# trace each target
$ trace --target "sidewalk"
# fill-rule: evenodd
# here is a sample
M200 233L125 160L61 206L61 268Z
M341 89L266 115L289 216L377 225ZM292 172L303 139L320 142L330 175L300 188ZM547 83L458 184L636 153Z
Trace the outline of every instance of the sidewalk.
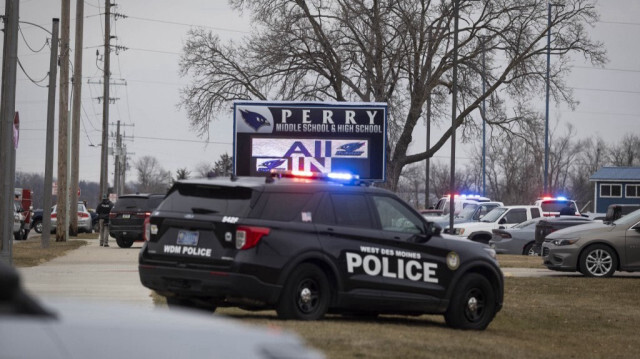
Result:
M46 303L46 298L67 298L75 300L84 300L100 302L120 302L143 307L154 308L150 295L151 291L141 285L138 274L137 261L142 242L135 242L131 248L125 249L118 247L114 239L110 238L110 247L100 247L97 239L88 240L89 244L70 252L65 256L56 258L51 261L34 267L24 268L18 268L24 289Z

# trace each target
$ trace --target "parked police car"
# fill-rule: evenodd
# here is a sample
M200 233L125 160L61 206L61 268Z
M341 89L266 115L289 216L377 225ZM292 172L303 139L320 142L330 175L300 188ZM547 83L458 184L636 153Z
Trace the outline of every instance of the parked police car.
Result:
M503 278L493 250L482 244L439 236L439 229L391 192L383 189L359 185L355 180L348 184L318 179L313 173L302 173L303 178L283 175L247 178L185 180L175 183L150 219L146 241L139 254L139 271L142 284L166 297L169 306L183 306L213 311L217 307L234 306L250 310L274 308L282 319L320 320L326 312L355 315L402 314L417 315L425 313L444 314L447 324L454 328L485 329L503 305Z

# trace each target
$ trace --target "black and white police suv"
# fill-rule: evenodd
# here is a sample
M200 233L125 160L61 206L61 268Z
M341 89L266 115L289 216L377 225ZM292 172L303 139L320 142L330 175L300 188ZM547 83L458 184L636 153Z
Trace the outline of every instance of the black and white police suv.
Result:
M333 176L343 180L333 181L321 179L311 172L298 174L279 174L275 176L188 180L176 182L151 217L147 226L147 239L139 254L139 274L143 285L166 297L169 306L183 306L212 311L219 307L233 306L251 310L274 308L282 319L317 320L327 313L372 316L379 314L443 314L449 327L484 330L503 305L503 277L492 249L485 245L465 240L440 237L439 229L391 192L383 189L366 186L341 174Z

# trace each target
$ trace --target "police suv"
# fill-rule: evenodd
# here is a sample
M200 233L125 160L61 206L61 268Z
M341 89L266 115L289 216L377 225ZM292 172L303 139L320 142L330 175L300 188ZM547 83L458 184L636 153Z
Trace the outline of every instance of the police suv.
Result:
M228 179L183 180L175 183L149 220L145 242L139 256L139 274L143 285L166 297L168 304L213 311L218 307L234 306L249 310L275 309L281 319L317 320L327 313L373 316L380 314L443 314L448 325L455 328L485 329L503 305L503 277L493 250L482 244L440 236L440 230L394 194L386 190L367 186L343 173L329 176L339 180L328 180L308 171L291 175L281 173L264 177L232 177Z

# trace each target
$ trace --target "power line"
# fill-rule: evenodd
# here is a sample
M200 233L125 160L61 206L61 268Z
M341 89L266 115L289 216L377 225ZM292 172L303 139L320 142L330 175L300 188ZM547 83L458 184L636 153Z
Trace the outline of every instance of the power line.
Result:
M28 49L35 53L38 53L42 51L49 43L49 39L47 38L46 38L44 43L40 49L38 50L34 50L29 44L22 30L21 26L18 26L18 28L22 38L26 45Z
M166 24L185 26L206 28L214 30L223 31L233 32L237 33L250 34L246 31L226 28L216 27L186 23L177 22L157 19L138 17L132 16L128 18L143 21L154 22Z
M600 21L602 20L596 22L600 23L611 24L621 25L625 25L640 26L640 23L629 22L611 21Z
M35 80L30 76L29 75L24 68L19 59L17 60L18 64L22 71L29 80L37 86L44 88L47 88L47 86L41 85L39 83L44 81L48 78L49 74L47 73L43 79L38 81Z
M574 68L585 69L594 70L611 71L626 72L639 73L640 71L640 70L629 69L609 68L602 68L585 66L581 66L575 65Z
M606 92L621 93L636 94L640 94L640 91L632 91L620 90L606 89L588 88L572 87L568 87L577 90L587 91Z
M232 142L210 141L192 140L182 139L168 138L152 137L136 136L136 138L154 140L170 141L179 142L201 143L210 144L219 144L230 145L233 143Z

